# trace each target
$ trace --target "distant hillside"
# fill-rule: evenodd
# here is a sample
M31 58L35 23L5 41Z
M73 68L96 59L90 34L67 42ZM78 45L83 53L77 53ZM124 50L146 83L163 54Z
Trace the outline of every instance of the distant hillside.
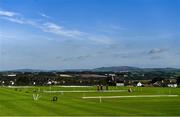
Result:
M111 67L102 67L93 69L93 71L106 71L104 72L111 71L115 72L124 71L137 71L142 70L140 68L127 66L113 66Z
M108 72L115 72L128 71L132 72L133 71L146 71L144 72L153 71L164 71L168 72L175 71L180 71L180 69L174 68L142 68L127 66L113 66L111 67L102 67L93 69L93 71L103 72L101 71Z
M142 68L127 66L114 66L110 67L103 67L92 69L72 69L56 70L49 70L33 69L22 69L8 70L0 71L1 72L82 72L86 71L89 72L87 71L92 72L127 72L140 71L145 72L158 71L173 72L180 72L180 69L176 68Z
M169 72L174 71L180 71L180 69L174 68L144 68L141 70L146 71L165 71Z

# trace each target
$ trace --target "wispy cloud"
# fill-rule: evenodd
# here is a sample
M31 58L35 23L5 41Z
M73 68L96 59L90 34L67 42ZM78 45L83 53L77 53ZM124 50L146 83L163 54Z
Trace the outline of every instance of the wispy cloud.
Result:
M155 54L162 53L168 51L168 49L156 48L154 48L147 53L149 54Z
M86 34L82 32L77 30L72 30L66 29L62 26L59 25L52 22L36 22L30 19L27 19L23 17L18 15L19 13L12 12L6 11L0 11L1 20L2 19L3 19L13 22L21 24L26 24L31 25L37 28L39 28L43 31L45 32L49 32L57 35L69 37L75 38L84 35L82 34ZM48 17L44 14L40 14L45 17L45 16Z
M6 20L16 23L22 24L26 24L35 26L39 25L38 22L32 21L34 20L24 18L21 14L20 16L20 13L13 12L9 11L0 11L0 18Z
M84 35L85 33L82 32L77 30L68 30L63 27L51 22L47 22L42 25L42 29L44 32L48 32L63 36L72 37L74 38L77 37Z
M79 56L71 57L61 58L63 57L59 58L55 58L57 59L61 59L63 62L70 61L80 61L85 60L94 56L90 55L81 55Z
M97 44L111 44L113 43L111 38L107 36L102 34L103 35L98 35L89 33L74 29L69 29L63 26L53 22L49 21L40 21L38 22L35 20L25 18L21 15L19 15L20 13L13 12L9 11L0 11L0 18L12 22L20 24L24 24L34 26L32 27L38 28L44 32L46 32L60 36L68 37L69 38L82 39L91 41ZM49 16L42 13L40 15L43 17L47 17Z
M13 22L21 24L25 24L25 21L21 19L10 17L0 17L3 19Z
M1 9L0 14L0 18L3 19L13 22L21 24L24 24L25 23L23 19L21 17L20 19L20 14L15 12L9 11L2 11Z
M126 31L128 31L128 28L123 26L123 25L118 24L114 23L106 22L102 21L98 21L94 27L93 25L93 29L98 32L111 35L113 34L117 34L124 33Z
M1 9L0 14L0 16L4 16L11 17L19 15L19 14L14 12L8 11L2 11Z
M49 16L44 13L39 12L39 15L46 18L50 18L50 16Z

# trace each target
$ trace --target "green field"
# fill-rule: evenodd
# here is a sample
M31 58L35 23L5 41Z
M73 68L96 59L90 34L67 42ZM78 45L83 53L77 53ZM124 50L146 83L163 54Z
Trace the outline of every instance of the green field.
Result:
M118 92L97 92L95 87L59 87L52 87L0 87L0 116L132 116L175 116L180 116L180 88L141 88L137 87L131 88L135 91L131 93L127 92L128 87L109 87L109 91L119 90ZM168 96L160 97L134 97L112 98L103 98L107 96L143 96L146 95L177 95L179 96L167 97ZM37 100L33 100L33 94L39 94L40 98ZM102 96L102 99L98 98L92 99L82 99L82 97L98 97ZM58 101L52 101L52 97L58 96ZM45 91L71 91L69 92L43 92ZM84 92L70 92L72 91L86 91ZM93 91L91 92L85 92L87 91Z

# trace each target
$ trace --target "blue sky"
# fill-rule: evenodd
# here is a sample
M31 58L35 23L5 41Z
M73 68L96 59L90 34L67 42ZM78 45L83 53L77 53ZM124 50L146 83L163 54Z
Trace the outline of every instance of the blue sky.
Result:
M93 68L105 66L124 66L124 65L140 67L176 67L180 68L180 18L180 0L25 0L0 0L0 70L29 68L38 69L74 69Z

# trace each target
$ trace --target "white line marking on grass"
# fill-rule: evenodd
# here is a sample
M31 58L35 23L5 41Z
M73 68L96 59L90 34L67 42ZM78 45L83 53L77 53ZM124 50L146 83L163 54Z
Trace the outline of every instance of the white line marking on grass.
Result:
M42 91L45 93L56 93L69 92L75 93L79 93L83 92L81 93L86 92L127 92L127 90L106 90L102 91L88 90L83 90L85 91L81 90L76 90L72 91L73 90L69 91Z
M33 86L7 86L7 88L33 88Z
M85 97L81 97L84 99L95 99L102 98L100 99L105 98L103 99L108 98L129 98L142 97L176 97L179 95L137 95L135 96L99 96Z

